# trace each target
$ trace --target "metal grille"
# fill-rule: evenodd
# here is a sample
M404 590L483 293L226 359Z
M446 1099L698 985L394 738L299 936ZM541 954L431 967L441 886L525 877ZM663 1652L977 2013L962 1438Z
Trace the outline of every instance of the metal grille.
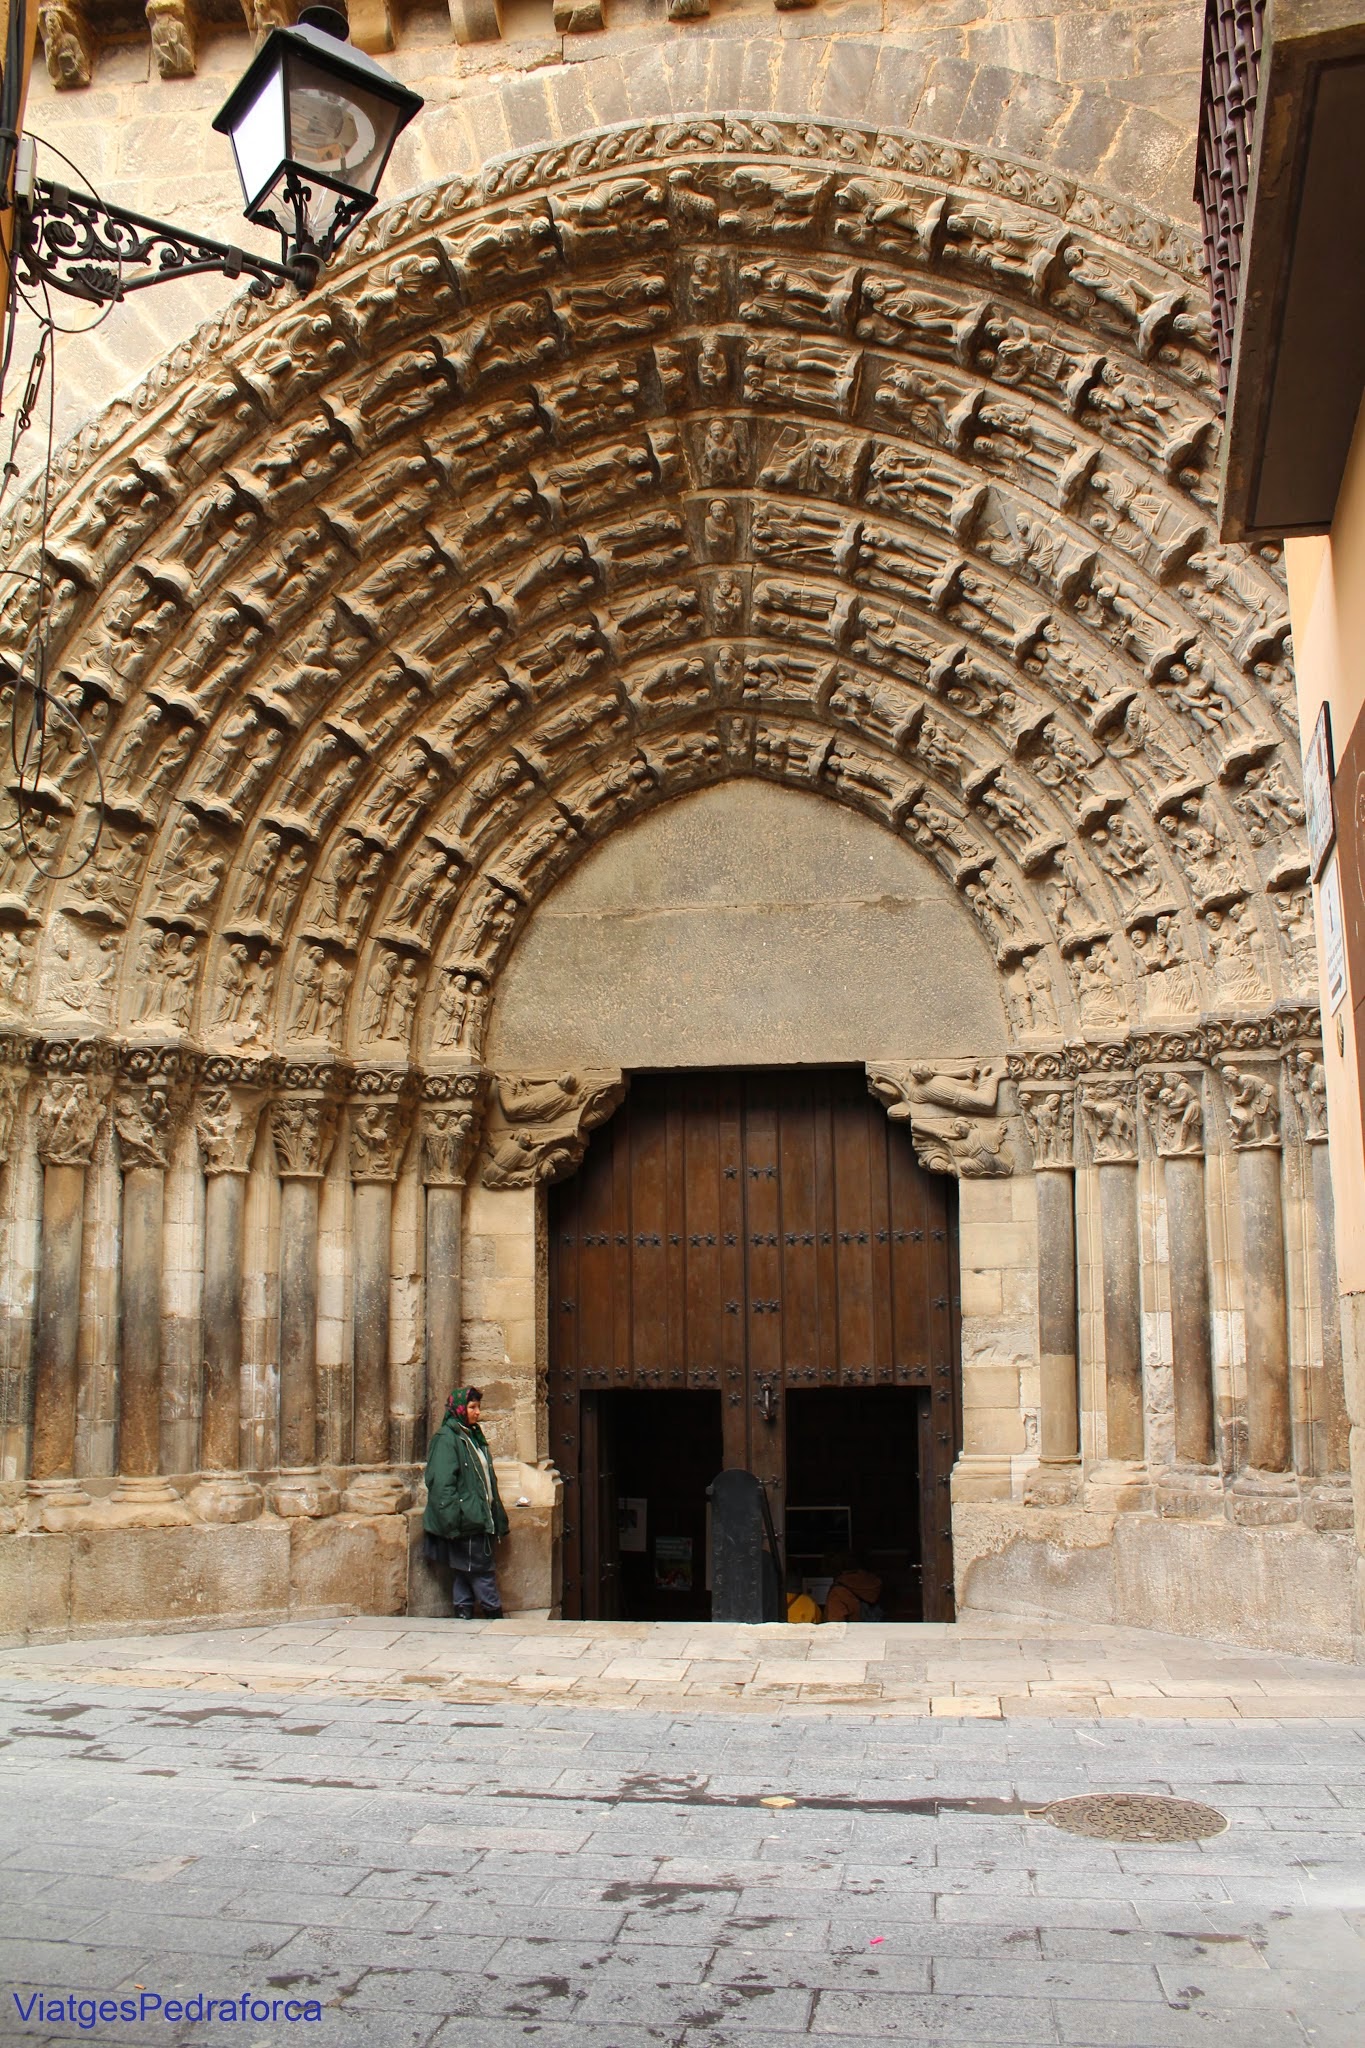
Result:
M1223 1833L1229 1826L1225 1816L1205 1804L1157 1795L1112 1793L1086 1795L1050 1803L1045 1813L1050 1824L1086 1837L1136 1843L1167 1843L1202 1839Z
M1230 374L1245 217L1250 177L1250 151L1257 104L1265 0L1206 0L1202 80L1195 194L1201 213L1212 304L1212 324L1222 392L1226 394Z

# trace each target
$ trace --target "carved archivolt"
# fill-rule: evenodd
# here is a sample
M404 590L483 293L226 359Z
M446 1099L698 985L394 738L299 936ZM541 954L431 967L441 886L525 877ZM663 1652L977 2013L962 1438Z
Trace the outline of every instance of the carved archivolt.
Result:
M1181 230L1031 167L864 128L734 120L616 130L419 194L357 235L351 260L305 302L263 308L244 299L90 426L60 460L50 547L57 582L48 675L97 744L110 813L94 863L56 886L16 858L0 878L0 1005L46 1026L307 1061L477 1062L490 992L531 910L584 852L622 822L683 791L746 775L820 792L878 818L952 878L997 960L1018 1044L1260 1013L1316 987L1283 591L1276 561L1214 544L1218 424L1198 258ZM63 860L90 838L92 778L75 748L51 760L30 839ZM16 579L0 623L0 661L17 674L33 584ZM33 500L0 538L7 567L32 563Z

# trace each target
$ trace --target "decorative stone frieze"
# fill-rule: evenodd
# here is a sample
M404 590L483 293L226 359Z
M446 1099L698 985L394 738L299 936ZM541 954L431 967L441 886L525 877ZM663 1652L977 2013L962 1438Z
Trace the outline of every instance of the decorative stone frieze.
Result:
M964 1178L1007 1178L1014 1170L1013 1156L1007 1144L1008 1125L995 1115L1004 1065L975 1060L955 1060L942 1062L868 1063L869 1091L886 1106L890 1119L908 1122L918 1160L925 1169ZM952 1111L947 1117L933 1112Z
M483 1186L492 1189L524 1188L564 1178L581 1161L591 1131L606 1121L625 1095L627 1082L619 1070L552 1077L494 1076L486 1134L487 1157L482 1176Z

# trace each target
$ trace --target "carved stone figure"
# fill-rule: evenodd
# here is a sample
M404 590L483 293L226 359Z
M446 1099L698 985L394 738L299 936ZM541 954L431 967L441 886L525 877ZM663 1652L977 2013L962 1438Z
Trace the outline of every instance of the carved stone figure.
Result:
M337 1103L329 1097L309 1097L278 1098L269 1105L270 1131L281 1178L320 1179L325 1172L336 1133L339 1112Z
M61 91L90 85L93 67L93 45L79 0L44 0L38 11L38 30L43 43L48 72L53 84Z
M1274 1069L1238 1066L1226 1061L1220 1062L1233 1145L1237 1150L1256 1149L1278 1146L1280 1142L1280 1106L1278 1082Z
M113 1116L123 1167L148 1167L164 1170L168 1162L168 1152L175 1124L175 1105L166 1087L121 1085L116 1088L113 1099Z
M436 1004L435 1043L440 1047L477 1049L488 993L487 978L479 972L458 967L445 970Z
M1159 1157L1200 1156L1204 1148L1202 1100L1196 1083L1191 1076L1173 1070L1146 1074L1142 1079L1140 1091L1141 1104L1152 1129Z
M1085 1125L1096 1164L1133 1163L1137 1155L1136 1084L1130 1081L1087 1084L1081 1099Z
M607 1119L623 1098L627 1084L620 1073L568 1074L550 1079L523 1077L497 1078L493 1092L494 1106L487 1135L488 1155L482 1178L487 1188L519 1188L562 1178L581 1162L590 1132Z
M1285 1062L1285 1073L1291 1087L1303 1140L1310 1144L1325 1142L1328 1136L1326 1082L1320 1046L1297 1046L1288 1055Z
M194 15L188 0L146 0L146 13L151 31L153 54L159 75L166 80L194 76L197 63Z
M1019 1102L1032 1148L1035 1167L1053 1167L1070 1168L1074 1162L1074 1099L1071 1090L1058 1088L1025 1090L1020 1088Z
M36 1145L40 1161L46 1166L66 1166L85 1167L91 1164L107 1105L107 1092L95 1083L82 1077L56 1076L48 1080L37 1107L35 1122Z
M250 1169L263 1097L257 1092L224 1087L211 1090L199 1098L193 1118L205 1174L230 1173L244 1174Z
M391 1182L397 1177L410 1127L410 1110L405 1103L394 1101L377 1102L369 1101L353 1106L349 1135L349 1171L354 1182Z
M954 1060L945 1062L868 1063L869 1091L886 1106L890 1119L908 1121L917 1155L925 1169L968 1178L1006 1178L1013 1173L1013 1158L1007 1146L1007 1125L994 1116L1004 1068L988 1061ZM934 1108L959 1112L946 1118L925 1113Z

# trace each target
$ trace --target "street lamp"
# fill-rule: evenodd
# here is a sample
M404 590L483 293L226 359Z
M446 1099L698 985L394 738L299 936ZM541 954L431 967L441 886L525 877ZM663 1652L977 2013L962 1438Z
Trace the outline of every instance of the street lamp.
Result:
M18 257L30 283L41 281L73 296L103 304L154 283L206 272L249 277L254 294L264 297L287 281L306 293L325 263L375 202L379 183L397 137L424 104L422 98L348 43L345 17L329 6L306 7L295 28L273 28L212 125L230 138L243 190L246 218L281 235L280 263L115 207L37 177L33 145L20 137L15 180Z

